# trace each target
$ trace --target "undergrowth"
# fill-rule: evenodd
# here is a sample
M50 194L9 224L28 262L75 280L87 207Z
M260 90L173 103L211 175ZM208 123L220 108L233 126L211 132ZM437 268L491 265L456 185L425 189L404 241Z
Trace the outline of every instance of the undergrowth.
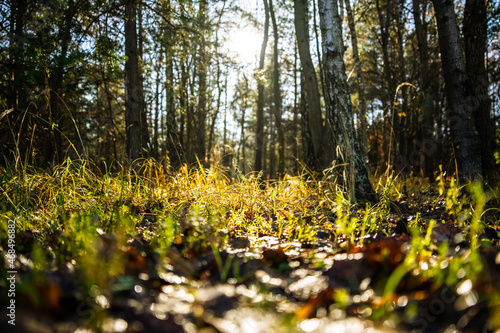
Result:
M318 233L331 233L334 243L341 245L332 252L364 251L374 239L373 235L390 236L400 227L410 237L403 247L404 256L387 278L379 294L381 304L404 304L398 296L402 281L409 276L419 276L432 284L434 289L446 285L454 288L475 285L486 265L480 254L480 248L495 246L482 237L487 227L498 231L498 219L487 217L498 210L499 192L478 183L459 186L454 178L439 173L435 182L412 178L403 179L387 174L375 183L380 199L379 203L359 205L348 201L347 193L328 177L286 176L278 182L268 183L255 173L231 175L215 167L191 169L186 166L175 172L152 160L146 160L137 175L125 170L116 174L104 173L88 162L68 160L49 172L28 167L0 169L0 218L2 229L0 243L6 250L8 219L16 222L18 257L26 262L18 264L23 274L19 289L35 304L42 303L40 288L49 288L51 284L46 272L57 269L78 270L81 284L89 307L95 314L89 321L94 330L100 330L110 297L105 290L127 288L127 273L144 270L146 256L153 256L158 264L173 256L171 249L177 247L186 258L212 252L220 274L220 282L226 282L230 276L241 281L239 260L223 258L222 252L230 240L240 237L256 239L272 235L283 243L300 242L315 247ZM455 243L468 246L453 246L450 242L436 240L433 229L450 223L464 230ZM422 209L441 205L445 207L445 219L424 219ZM387 306L378 305L370 312L375 319L391 317ZM487 300L493 304L492 316L500 315L497 291ZM332 296L341 305L347 300L341 289ZM405 214L406 221L393 222L395 214ZM412 206L415 196L419 196L420 206ZM133 247L136 242L145 242L148 247ZM382 256L390 256L390 252L382 252ZM186 267L187 274L195 274Z

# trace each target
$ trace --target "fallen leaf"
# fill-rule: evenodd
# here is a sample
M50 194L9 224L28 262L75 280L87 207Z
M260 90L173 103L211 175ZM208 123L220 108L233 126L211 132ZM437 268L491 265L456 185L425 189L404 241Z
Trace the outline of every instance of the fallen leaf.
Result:
M264 249L262 254L263 256L262 262L269 262L275 264L279 264L284 263L288 261L288 256L286 255L281 247L279 247L275 249Z

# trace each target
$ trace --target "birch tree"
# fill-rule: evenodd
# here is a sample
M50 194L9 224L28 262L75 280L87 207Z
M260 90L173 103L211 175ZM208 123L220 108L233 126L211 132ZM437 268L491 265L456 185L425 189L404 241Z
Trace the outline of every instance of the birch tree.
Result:
M319 0L320 25L322 34L323 60L323 66L325 74L326 94L328 109L328 120L333 130L335 142L340 151L340 157L347 170L344 174L348 177L347 182L352 200L364 200L375 201L376 197L372 186L370 182L365 162L363 157L354 125L352 107L343 57L344 50L341 18L339 14L337 0Z

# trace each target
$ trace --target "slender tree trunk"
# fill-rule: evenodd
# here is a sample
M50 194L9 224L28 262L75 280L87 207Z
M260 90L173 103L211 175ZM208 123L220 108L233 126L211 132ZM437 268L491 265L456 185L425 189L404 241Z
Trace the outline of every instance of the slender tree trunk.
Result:
M368 151L368 145L367 132L368 126L366 110L366 106L365 89L361 64L358 47L357 34L355 28L354 16L351 9L350 0L345 0L345 5L351 38L352 47L352 51L354 60L355 69L358 86L359 106L358 115L360 119L360 127L358 131L360 144L363 154L366 155Z
M246 168L247 164L246 157L246 140L245 133L246 115L246 111L248 107L248 100L247 98L249 90L248 83L248 79L244 75L244 95L241 108L241 121L240 144L240 149L241 155L238 156L238 161L240 165L243 174L246 173Z
M401 94L402 102L401 104L393 105L393 111L394 149L394 170L401 171L405 166L411 170L412 170L414 165L413 160L408 159L408 153L406 150L406 137L405 132L412 131L407 125L409 117L408 110L408 100L407 95L408 85L404 85L397 88L395 94ZM406 83L406 65L404 47L404 27L402 2L395 4L394 15L397 30L396 35L397 39L395 43L398 51L398 63L399 67L397 71L397 79L400 85ZM398 101L398 96L395 95L395 100Z
M463 30L465 50L465 62L468 82L468 90L470 95L467 101L467 105L473 114L476 129L479 135L482 167L483 177L493 177L495 169L494 148L494 123L491 117L491 102L489 92L489 85L488 76L485 65L486 64L485 57L487 50L487 7L486 0L467 0L465 6Z
M452 137L455 149L455 154L457 158L459 177L464 180L477 178L482 169L479 142L479 136L474 125L474 119L472 110L468 108L467 103L466 70L464 61L462 44L456 18L455 10L453 1L445 0L433 0L434 7L438 30L442 64L449 110L448 115Z
M18 0L20 1L11 0L11 28L10 45L11 77L11 93L8 107L13 109L14 113L11 115L17 117L25 106L25 94L23 88L25 74L24 69L25 44L26 40L24 35L25 17L27 10L27 0Z
M28 149L30 142L28 135L19 135L27 132L27 122L26 120L21 128L22 114L26 107L26 94L24 86L25 80L25 65L24 61L26 49L25 46L26 40L24 35L25 19L28 5L26 0L17 0L19 1L10 0L10 25L9 48L9 63L10 71L9 75L10 83L9 81L10 90L7 99L7 108L13 110L8 116L13 127L13 131L20 136L12 138L6 130L3 134L9 137L0 136L8 142L12 142L15 147L16 152L14 156L21 159L27 158L26 160L29 164L30 156ZM16 159L16 163L21 162ZM14 142L16 139L21 141ZM9 150L8 154L12 153Z
M263 0L265 9L265 17L264 32L263 41L260 54L259 65L259 74L257 78L258 90L257 110L256 115L257 120L256 129L256 141L255 160L255 164L254 169L258 171L262 170L262 162L264 146L264 82L260 77L263 73L265 57L268 39L269 27L269 8L267 0Z
M270 134L269 143L268 148L269 146L269 163L268 174L271 179L275 179L276 175L276 148L275 150L276 144L276 138L275 123L272 118L271 116L269 119L268 129Z
M215 51L214 51L216 58L216 81L217 93L216 106L211 118L209 136L209 147L215 147L215 127L218 115L219 115L220 111L222 98L223 88L221 84L222 76L221 64L221 60L219 54L219 39L218 35L219 29L219 25L217 25L215 29L216 29L215 40ZM222 10L220 15L222 15ZM220 16L219 21L220 23Z
M179 105L181 113L180 122L180 133L179 138L181 146L183 152L188 154L185 156L190 156L189 153L189 116L188 114L189 110L188 83L188 73L186 69L184 56L181 54L180 73L180 85L178 89L179 101Z
M301 127L302 129L301 133L303 158L307 167L314 171L320 172L321 168L317 167L317 169L314 167L317 163L316 159L314 155L314 150L311 135L309 123L309 115L307 102L306 97L306 91L304 75L300 75L300 100L299 111L301 115Z
M144 93L143 64L142 60L143 56L143 45L144 33L143 24L142 3L138 3L139 34L138 35L138 50L139 66L140 80L139 82L140 86L140 90L143 96L142 98L141 115L141 145L142 153L143 157L149 157L151 153L150 142L149 126L148 121L148 108L145 102L144 97Z
M215 110L212 115L210 124L209 141L209 147L214 147L215 145L215 127L217 119L218 116L220 112L222 95L223 90L221 84L221 76L222 74L220 66L220 60L221 59L217 58L216 63L217 71L216 75L217 97L216 102L216 106Z
M388 134L383 136L382 145L384 151L383 162L388 164L387 167L391 167L391 162L392 140L393 134L391 124L392 122L389 113L396 88L394 84L391 66L389 50L390 24L391 20L392 0L386 0L385 7L381 2L381 0L375 0L376 7L380 26L380 37L382 52L383 67L382 68L382 90L381 95L384 119L384 132Z
M225 89L224 108L223 130L223 142L224 148L227 144L227 118L228 98L228 89L227 91L228 83L228 76L227 67L226 69L226 73L224 85Z
M316 7L317 0L312 0L313 8L312 14L313 20L313 29L315 37L316 51L317 56L319 60L319 72L323 98L325 102L326 103L327 103L325 87L324 73L323 68L322 59L321 46L319 32L316 15L317 10ZM326 138L326 136L323 140L323 142L328 138Z
M137 5L136 0L127 0L125 8L125 53L126 57L125 70L125 113L127 140L127 153L130 163L134 165L134 169L137 171L140 165L133 162L142 157L143 157L141 139L141 118L143 103L143 93L140 86L140 74L137 43L136 10Z
M155 70L157 74L155 85L155 110L153 124L153 141L152 139L153 150L152 154L156 160L160 160L159 141L159 134L160 112L161 107L160 102L160 84L161 80L160 75L162 67L164 51L163 41L160 41L157 46L159 48L158 57L156 60Z
M293 114L292 145L292 149L293 173L297 174L299 170L299 155L298 142L299 112L299 100L298 102L299 94L299 87L298 76L297 74L300 69L298 67L298 50L297 43L294 43L294 68L293 73L294 91Z
M276 128L278 139L278 159L277 168L278 178L285 174L285 138L284 129L282 123L282 107L280 81L279 54L279 34L277 22L273 4L273 0L269 0L269 8L273 29L274 42L273 55L273 111L275 119Z
M199 23L201 28L201 32L198 59L198 101L196 123L196 149L195 154L197 155L198 159L202 165L206 165L206 137L208 106L208 89L207 76L209 59L208 61L206 34L208 29L207 18L207 12L208 0L201 0L199 3Z
M182 159L182 149L180 141L177 123L175 101L174 76L174 54L175 32L170 26L166 25L166 81L165 85L166 97L166 136L167 134L166 143L166 147L168 154L170 165L175 169L180 167ZM170 0L165 2L165 9L167 18L170 18L172 9Z
M228 99L228 72L226 67L226 73L224 85L225 89L224 102L224 108L223 131L223 164L226 168L230 168L232 165L232 159L233 153L232 149L228 148L227 127L227 121Z
M319 60L319 69L321 88L321 94L322 94L325 106L325 115L324 128L322 136L322 150L321 154L323 169L331 167L331 161L335 159L336 153L336 148L333 143L334 134L332 125L329 122L328 116L326 115L326 111L329 107L328 105L329 101L326 97L326 89L325 76L323 68L323 56L321 50L322 46L320 40L320 35L316 15L316 5L317 1L313 0L313 28L315 35L316 49L317 56Z
M197 71L198 69L195 65L192 70L192 74L190 76L188 70L186 73L188 76L187 81L188 79L189 89L187 92L187 96L189 96L187 102L187 113L186 117L187 129L186 144L185 146L188 152L188 157L187 161L189 165L196 162L196 147L197 143L196 141L198 137L196 122L197 122L195 110L195 102L194 98L196 89L195 88L195 80L192 78L197 76Z
M176 116L175 97L173 64L173 32L168 32L168 40L166 66L166 81L165 85L166 97L166 136L167 134L166 143L166 148L169 156L170 164L173 168L177 168L181 165L182 157L182 149L180 142L177 124Z
M347 164L349 177L348 183L352 200L364 200L375 201L376 197L370 181L357 136L354 126L351 102L343 58L344 49L342 37L342 23L339 16L337 0L319 0L320 23L322 34L322 39L326 88L327 96L329 102L329 109L328 116L331 123L334 128L334 133L336 136L336 142L340 149L343 157L343 162Z
M311 147L312 151L305 154L309 156L313 158L306 163L315 171L322 171L329 163L323 155L324 151L323 146L323 139L324 129L318 84L316 73L311 57L309 40L308 9L307 0L294 0L295 27L297 38L297 42L302 70L302 74L305 81L304 89L307 108L303 111L307 112L307 127L302 130L309 132L306 137L311 139L311 144L305 142L305 147Z
M422 89L424 93L423 118L422 125L422 154L424 159L423 166L423 173L425 177L433 177L433 157L436 143L432 139L432 116L434 109L434 99L431 82L429 64L429 56L428 49L427 32L422 20L426 16L421 14L420 6L421 0L413 0L413 13L418 44L419 58L419 72L421 80Z
M53 143L49 146L48 155L46 158L48 162L55 162L56 165L61 162L64 156L63 149L61 131L64 131L64 118L61 114L59 106L61 98L64 94L62 91L63 85L63 81L65 70L65 65L69 47L72 37L71 30L73 26L73 19L77 9L75 6L74 0L68 0L68 7L65 11L64 15L64 19L59 29L58 41L60 41L61 49L56 61L56 66L49 80L51 92L50 107L50 123L56 125L56 128L51 130L52 134L50 139Z
M10 89L9 93L7 97L7 108L12 109L14 113L11 113L10 118L14 118L17 112L17 85L16 79L17 75L15 66L19 63L20 59L19 55L20 43L19 43L21 35L22 30L18 32L16 28L17 24L17 19L18 14L21 10L17 8L26 4L21 5L20 1L16 1L10 0L9 34L9 56L8 60L9 76L9 83ZM19 25L19 28L22 28L22 25ZM20 23L22 24L22 20Z
M119 160L116 151L116 145L117 141L115 137L120 136L123 142L127 142L126 141L114 120L113 110L111 102L112 98L109 90L108 83L108 79L106 76L104 68L102 70L104 78L103 82L104 86L104 91L106 100L107 122L113 128L108 130L112 134L112 138L109 139L112 140L113 154L115 160Z

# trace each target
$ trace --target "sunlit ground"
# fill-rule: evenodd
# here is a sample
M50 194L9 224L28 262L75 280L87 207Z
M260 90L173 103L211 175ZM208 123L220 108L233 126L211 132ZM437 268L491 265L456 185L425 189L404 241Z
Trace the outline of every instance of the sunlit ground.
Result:
M20 332L67 332L266 332L327 332L454 331L467 332L488 331L500 328L500 217L497 191L472 185L462 194L452 179L440 175L436 184L412 178L407 180L381 179L377 188L382 200L375 205L351 205L337 184L326 179L316 183L304 178L287 176L280 182L268 184L250 174L235 180L216 168L197 171L184 167L177 173L165 172L161 165L149 160L145 165L144 178L133 185L127 173L100 176L93 174L86 164L68 161L50 174L28 170L0 170L5 177L0 226L6 226L8 220L16 220L16 259L13 263L17 272L16 310ZM0 247L7 249L7 232L0 232ZM8 331L4 322L0 322L0 332ZM1 306L0 313L5 318L6 306Z

